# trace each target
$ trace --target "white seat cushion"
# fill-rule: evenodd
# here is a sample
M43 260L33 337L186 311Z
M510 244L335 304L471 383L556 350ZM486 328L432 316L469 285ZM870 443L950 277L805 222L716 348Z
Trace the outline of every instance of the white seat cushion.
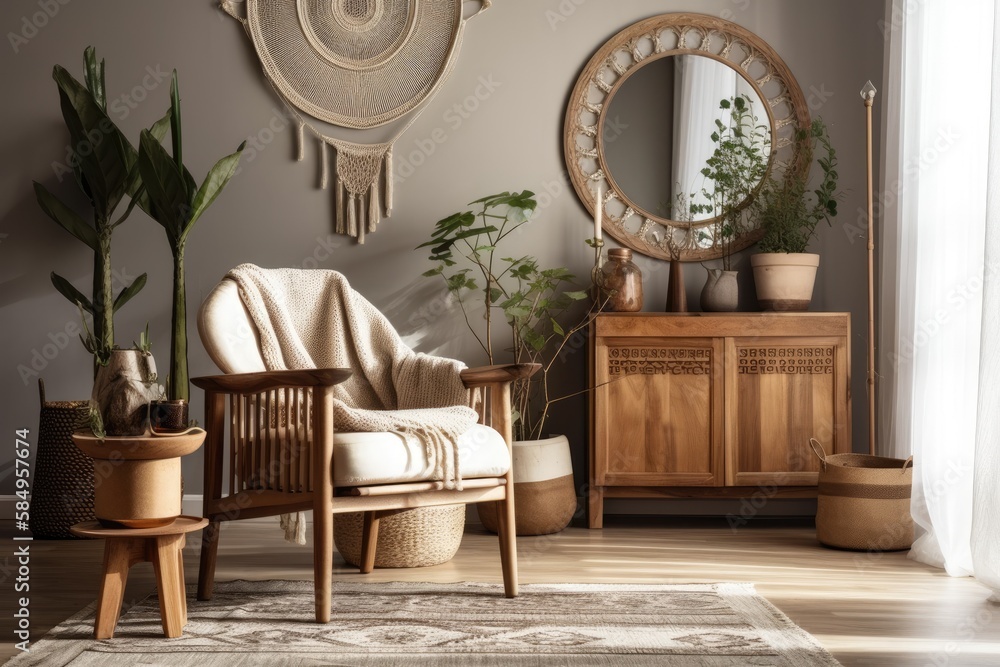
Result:
M416 439L408 440L398 433L339 432L334 435L334 482L336 486L359 486L392 483L427 481L433 479L433 469L429 466L425 451ZM460 470L463 479L503 476L509 470L511 463L509 451L501 435L491 427L476 424L458 439Z

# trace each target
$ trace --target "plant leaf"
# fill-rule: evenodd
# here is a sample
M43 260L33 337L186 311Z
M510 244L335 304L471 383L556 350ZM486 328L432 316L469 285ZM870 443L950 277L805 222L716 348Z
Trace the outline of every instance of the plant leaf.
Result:
M104 60L102 59L99 67L96 61L96 52L93 46L89 46L85 49L84 58L84 63L85 79L87 87L98 104L106 111L107 107L104 83Z
M34 182L34 189L38 203L44 212L53 220L67 231L90 247L94 252L99 251L99 241L96 231L74 212L53 195L41 184Z
M185 169L182 157L182 139L181 112L177 69L172 70L172 76L170 92L171 103L170 110L170 125L172 141L173 156L177 170L183 172Z
M497 231L497 227L490 225L487 226L464 230L455 234L454 240L458 240L478 236L484 234L495 232Z
M88 312L93 313L93 306L92 302L68 281L54 272L50 273L50 279L54 287L66 298L71 302L77 305Z
M187 190L187 183L164 148L153 136L148 129L141 132L138 163L143 185L149 198L152 218L164 227L172 245L175 246L182 237L184 227L191 210L190 202L192 193Z
M141 175L138 168L138 151L130 144L126 144L126 157L130 169L127 188L127 194L137 200L137 205L152 218L148 194L143 186ZM166 114L153 124L149 129L150 134L160 143L170 127L170 114L169 109Z
M138 277L128 286L122 289L114 301L112 311L116 312L139 292L145 286L148 274L144 273Z
M245 141L240 144L236 152L219 160L209 172L195 196L192 203L192 213L182 233L182 238L188 233L198 219L209 207L215 200L233 176L238 165L242 152L246 145Z
M123 144L124 138L88 89L71 76L63 67L55 66L52 76L58 85L63 116L70 133L73 152L95 208L102 219L109 219L125 193L129 170Z

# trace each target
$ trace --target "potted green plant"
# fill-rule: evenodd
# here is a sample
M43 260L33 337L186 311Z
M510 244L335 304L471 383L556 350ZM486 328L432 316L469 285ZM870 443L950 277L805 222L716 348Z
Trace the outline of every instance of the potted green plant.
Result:
M168 115L172 148L172 155L161 145L160 140L153 132L144 130L141 135L137 163L145 194L149 202L149 215L164 228L173 257L173 285L170 372L167 378L166 399L154 401L149 408L158 430L175 431L186 429L188 422L189 379L188 374L186 300L184 261L185 248L189 233L197 221L215 200L235 173L245 142L234 153L218 160L199 187L183 162L181 112L177 73L174 69L171 86L171 103Z
M114 296L112 287L111 243L113 231L128 218L136 205L148 209L137 167L138 153L108 115L105 88L105 63L96 59L95 49L89 46L84 53L84 85L60 66L54 66L53 76L59 91L61 111L70 136L72 153L70 162L76 182L90 204L90 222L41 184L34 182L35 197L43 211L54 221L94 252L93 292L89 299L65 278L52 271L51 278L54 287L80 310L84 331L81 339L85 347L93 356L95 381L91 399L101 413L107 435L133 435L142 432L148 398L140 389L154 368L151 355L139 356L132 350L118 349L115 344L113 315L142 289L147 279L145 272ZM167 126L166 116L147 131L151 136L163 137ZM127 194L131 198L124 212L119 213L120 204ZM92 318L92 327L87 325L87 315Z
M738 308L738 291L737 272L731 267L735 241L746 228L747 210L767 173L770 142L770 128L759 121L753 111L751 98L747 94L719 101L724 117L715 120L716 128L710 137L716 146L701 172L708 184L700 193L703 201L698 202L698 195L689 194L690 214L706 213L715 217L709 233L703 233L703 239L719 249L721 254L722 269L706 267L708 276L701 298L702 310L723 312L734 311Z
M758 245L759 252L750 257L759 304L766 310L799 311L809 309L820 256L806 251L821 221L830 222L837 213L836 191L838 180L836 151L832 145L826 125L818 118L807 128L800 129L796 134L798 149L797 161L779 178L769 178L753 203L753 213L765 233ZM820 183L812 190L809 185L811 167L817 151L821 154L815 159L822 172Z
M503 241L529 221L537 205L533 192L505 192L475 200L469 206L474 208L456 213L437 222L431 240L418 247L431 247L430 260L437 265L423 276L440 277L461 308L466 322L491 364L499 362L500 356L492 326L501 316L509 329L510 343L505 359L518 363L539 363L542 369L533 378L516 382L512 388L515 481L515 504L518 534L542 534L563 530L577 509L568 442L564 435L549 436L546 427L552 405L569 396L553 397L549 378L553 365L574 335L587 326L602 304L593 302L582 315L574 305L588 298L587 291L570 289L575 276L565 268L543 268L532 256L508 257L501 252ZM467 302L481 302L484 311L482 330L473 325ZM546 458L551 469L544 474L526 467L530 462L529 451L535 460ZM480 516L488 529L495 530L495 517L485 505L479 505ZM547 485L544 497L538 484Z

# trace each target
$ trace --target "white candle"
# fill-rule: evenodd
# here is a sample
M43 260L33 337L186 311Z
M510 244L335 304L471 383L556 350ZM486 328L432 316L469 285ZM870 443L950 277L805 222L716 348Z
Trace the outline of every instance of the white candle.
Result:
M603 206L602 185L598 182L595 203L594 219L595 233L595 238L599 241L603 239L602 226Z

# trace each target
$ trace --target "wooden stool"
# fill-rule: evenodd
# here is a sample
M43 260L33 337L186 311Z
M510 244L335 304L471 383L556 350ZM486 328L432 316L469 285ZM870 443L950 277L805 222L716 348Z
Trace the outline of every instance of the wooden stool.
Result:
M96 521L77 524L70 529L75 536L105 539L104 568L96 614L94 635L95 639L109 639L113 637L119 615L129 569L133 564L150 561L154 567L163 629L165 637L172 638L181 636L187 617L182 551L186 540L186 534L204 528L209 522L204 518L181 516L168 525L152 528L107 528Z

